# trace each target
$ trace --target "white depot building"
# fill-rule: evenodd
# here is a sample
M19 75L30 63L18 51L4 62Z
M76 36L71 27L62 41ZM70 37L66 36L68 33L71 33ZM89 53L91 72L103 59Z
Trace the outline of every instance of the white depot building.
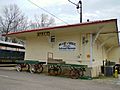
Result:
M103 60L107 60L105 59L118 63L120 62L120 58L119 53L120 53L119 44L119 40L117 24L117 19L112 19L108 20L105 20L88 22L84 23L68 25L51 27L35 29L33 30L29 30L18 32L13 33L9 33L8 36L11 37L21 39L26 41L26 47L25 60L40 60L47 61L47 56L48 52L54 53L53 54L54 58L56 58L61 59L67 63L72 64L77 64L88 65L88 67L92 67L92 75L93 77L98 75L100 72L101 71L100 68L103 62Z

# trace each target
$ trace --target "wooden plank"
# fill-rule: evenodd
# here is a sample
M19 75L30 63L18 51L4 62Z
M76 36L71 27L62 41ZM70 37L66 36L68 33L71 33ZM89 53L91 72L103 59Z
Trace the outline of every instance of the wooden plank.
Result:
M14 62L17 64L24 64L24 61L22 60L18 60Z
M25 60L23 61L19 60L21 61L16 61L17 64L46 64L46 62L39 61L35 60Z
M83 65L73 64L66 64L54 63L48 63L48 67L50 65L55 65L56 67L56 65L64 67L82 67L87 68L87 65Z

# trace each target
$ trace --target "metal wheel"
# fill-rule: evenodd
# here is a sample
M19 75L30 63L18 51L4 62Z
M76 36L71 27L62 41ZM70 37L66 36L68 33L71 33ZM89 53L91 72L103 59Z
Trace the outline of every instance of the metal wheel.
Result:
M18 64L16 65L16 69L18 72L22 71L22 68L20 64Z
M30 69L30 65L28 64L24 65L26 66L26 70L29 71Z
M62 71L62 70L60 66L49 66L48 69L48 73L51 75L55 75L53 76L60 75Z
M79 77L79 73L77 69L71 69L69 73L70 77L70 78L74 79L78 79Z
M34 65L30 65L30 70L29 68L30 73L35 73L36 71Z
M60 75L62 72L62 70L60 66L57 66L58 71L57 69L57 75Z
M43 66L40 64L37 65L37 70L35 70L39 73L42 73L43 71Z
M79 77L80 77L84 76L84 72L81 67L79 70Z
M52 66L48 66L48 71L49 75L53 75L53 71L54 67L52 64Z

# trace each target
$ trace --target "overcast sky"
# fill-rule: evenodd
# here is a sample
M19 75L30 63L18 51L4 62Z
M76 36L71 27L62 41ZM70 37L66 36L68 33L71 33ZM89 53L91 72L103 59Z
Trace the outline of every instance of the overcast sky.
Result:
M89 21L99 20L114 19L118 19L118 24L120 24L119 22L120 20L120 0L82 0L83 6L83 22L86 22L87 19L91 20ZM79 13L77 11L76 6L75 6L69 2L67 1L69 0L30 0L46 10L53 14L57 17L68 23L68 24L79 23ZM17 4L20 9L29 19L33 19L34 15L37 14L35 15L39 15L43 13L49 14L32 4L27 0L0 0L0 4L1 8L0 9L0 13L2 13L2 7L4 7L6 5L13 4ZM64 25L65 23L55 18L56 21L56 25ZM76 3L78 3L79 0L70 0ZM50 14L49 16L51 16Z

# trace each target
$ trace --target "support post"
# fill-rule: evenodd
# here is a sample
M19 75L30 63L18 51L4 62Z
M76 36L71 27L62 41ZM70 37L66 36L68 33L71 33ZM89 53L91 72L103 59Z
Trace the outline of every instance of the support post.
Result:
M107 50L107 54L108 53L116 46L112 46Z
M90 34L90 65L92 68L93 58L93 36L94 35Z
M93 45L99 36L102 30L99 30L95 37L94 41L93 39Z

